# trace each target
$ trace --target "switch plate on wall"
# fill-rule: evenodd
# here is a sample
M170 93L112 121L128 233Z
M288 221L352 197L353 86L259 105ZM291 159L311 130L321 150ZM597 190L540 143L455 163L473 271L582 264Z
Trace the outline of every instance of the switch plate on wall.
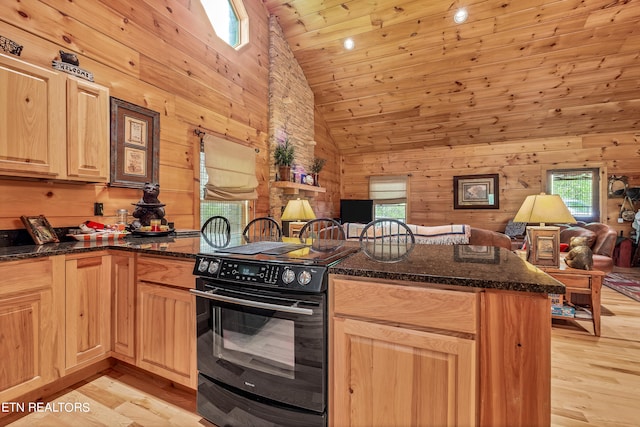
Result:
M103 207L103 203L95 202L94 205L94 215L99 216L103 216L104 214Z

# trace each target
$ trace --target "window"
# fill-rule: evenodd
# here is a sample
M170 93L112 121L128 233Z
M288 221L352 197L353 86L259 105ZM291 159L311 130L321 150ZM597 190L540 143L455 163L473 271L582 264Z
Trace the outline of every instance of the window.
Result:
M201 151L200 162L200 229L205 221L212 216L219 215L226 217L230 222L232 234L241 234L248 221L248 201L222 201L204 200L205 186L208 181L208 177L205 165L205 154Z
M596 167L591 169L573 169L551 170L547 171L547 192L550 194L557 194L562 198L569 210L576 220L588 222L596 222L600 220L599 203L599 171Z
M389 218L396 219L406 223L407 219L407 176L371 176L369 182L369 198L374 200L374 219Z
M248 30L247 21L247 15L241 0L202 0L202 4L209 20L214 28L216 35L232 47L237 48L246 43Z

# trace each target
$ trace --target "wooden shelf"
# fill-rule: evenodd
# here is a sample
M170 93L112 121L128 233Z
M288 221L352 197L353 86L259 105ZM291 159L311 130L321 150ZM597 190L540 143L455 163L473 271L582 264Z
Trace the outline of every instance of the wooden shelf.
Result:
M285 194L289 194L296 195L300 193L300 191L310 193L326 193L326 188L287 181L276 181L271 184L275 188L281 188Z

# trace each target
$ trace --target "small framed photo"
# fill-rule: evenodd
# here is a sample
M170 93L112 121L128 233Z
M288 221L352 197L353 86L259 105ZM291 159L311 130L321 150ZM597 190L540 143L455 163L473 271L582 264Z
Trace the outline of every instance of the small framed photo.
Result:
M454 209L499 209L499 174L486 174L480 175L454 176Z
M545 227L533 227L527 227L527 261L532 264L540 266L559 267L559 228L551 226Z
M38 216L21 216L21 220L25 226L27 231L33 239L36 244L41 245L46 243L59 242L59 239L55 232L43 214Z
M159 164L159 113L127 102L117 98L111 97L111 120L110 124L111 144L111 161L110 186L116 187L143 188L146 182L158 182Z

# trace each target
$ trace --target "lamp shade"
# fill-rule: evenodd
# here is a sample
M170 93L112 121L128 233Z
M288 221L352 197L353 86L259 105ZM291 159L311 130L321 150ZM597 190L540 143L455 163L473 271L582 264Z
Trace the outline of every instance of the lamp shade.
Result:
M301 199L289 200L281 217L282 221L297 221L304 220L306 221L317 218L316 217L308 201L308 200Z
M570 212L559 195L549 195L542 193L540 194L527 196L525 200L514 218L512 222L537 223L576 223L575 219Z

